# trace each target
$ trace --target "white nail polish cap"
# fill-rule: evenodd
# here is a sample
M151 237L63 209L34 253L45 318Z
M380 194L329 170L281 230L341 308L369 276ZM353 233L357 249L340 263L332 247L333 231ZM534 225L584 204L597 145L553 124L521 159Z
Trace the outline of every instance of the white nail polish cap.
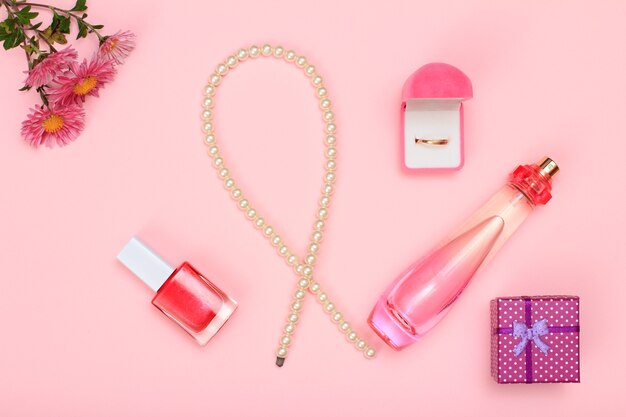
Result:
M117 259L135 275L140 278L143 282L156 292L171 275L175 269L140 240L133 236L130 240L118 254Z

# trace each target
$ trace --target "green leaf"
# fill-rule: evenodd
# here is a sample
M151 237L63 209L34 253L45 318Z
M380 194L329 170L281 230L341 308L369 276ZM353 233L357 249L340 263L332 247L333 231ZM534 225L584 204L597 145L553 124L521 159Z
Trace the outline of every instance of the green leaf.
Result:
M93 28L97 30L99 30L103 28L105 26L103 25L92 25Z
M53 15L53 18L51 26L53 29L53 31L68 34L70 33L70 19L66 16L60 15L55 12Z
M87 10L86 0L77 0L75 6L71 9L69 10L74 11L83 11Z
M30 20L35 17L37 17L39 13L35 12L30 12L31 8L31 6L25 6L17 12L16 11L15 16L21 24L28 25L30 24Z
M52 42L50 43L57 43L63 45L67 44L67 40L64 34L56 32L54 33L53 33L49 40Z
M17 21L13 18L8 18L1 22L0 23L0 41L3 42L3 48L6 50L14 48L20 45L20 44L25 38L24 33L18 25L17 27Z
M88 28L82 20L78 20L77 22L78 24L78 28L79 30L76 39L85 38L86 38L89 30Z

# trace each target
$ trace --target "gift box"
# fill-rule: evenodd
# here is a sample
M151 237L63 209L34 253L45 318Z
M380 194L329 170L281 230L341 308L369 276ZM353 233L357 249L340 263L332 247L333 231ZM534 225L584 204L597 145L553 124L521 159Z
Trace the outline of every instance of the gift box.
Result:
M518 383L580 383L580 360L579 347L580 343L579 306L579 298L575 296L535 296L531 297L506 297L491 300L491 372L496 381L503 384Z

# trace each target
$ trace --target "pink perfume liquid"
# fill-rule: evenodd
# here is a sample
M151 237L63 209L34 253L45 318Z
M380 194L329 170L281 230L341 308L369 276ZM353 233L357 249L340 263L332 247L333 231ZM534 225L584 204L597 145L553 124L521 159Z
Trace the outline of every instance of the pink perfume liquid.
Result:
M545 204L551 197L551 178L559 169L551 159L547 158L539 164L520 166L511 175L509 182L442 244L411 266L383 293L368 319L369 324L382 339L393 348L399 350L416 341L438 323L445 315L479 269L491 258L538 204Z

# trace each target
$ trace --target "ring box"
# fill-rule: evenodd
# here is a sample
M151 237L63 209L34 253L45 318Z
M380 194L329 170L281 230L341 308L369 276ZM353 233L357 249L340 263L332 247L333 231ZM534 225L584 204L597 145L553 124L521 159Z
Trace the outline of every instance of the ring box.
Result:
M463 110L463 101L473 97L473 91L470 79L460 70L448 64L442 63L431 63L423 66L413 73L405 82L402 92L402 119L403 163L405 168L409 170L458 170L464 165ZM427 141L442 141L447 140L447 144L434 144ZM417 138L422 143L416 143Z

